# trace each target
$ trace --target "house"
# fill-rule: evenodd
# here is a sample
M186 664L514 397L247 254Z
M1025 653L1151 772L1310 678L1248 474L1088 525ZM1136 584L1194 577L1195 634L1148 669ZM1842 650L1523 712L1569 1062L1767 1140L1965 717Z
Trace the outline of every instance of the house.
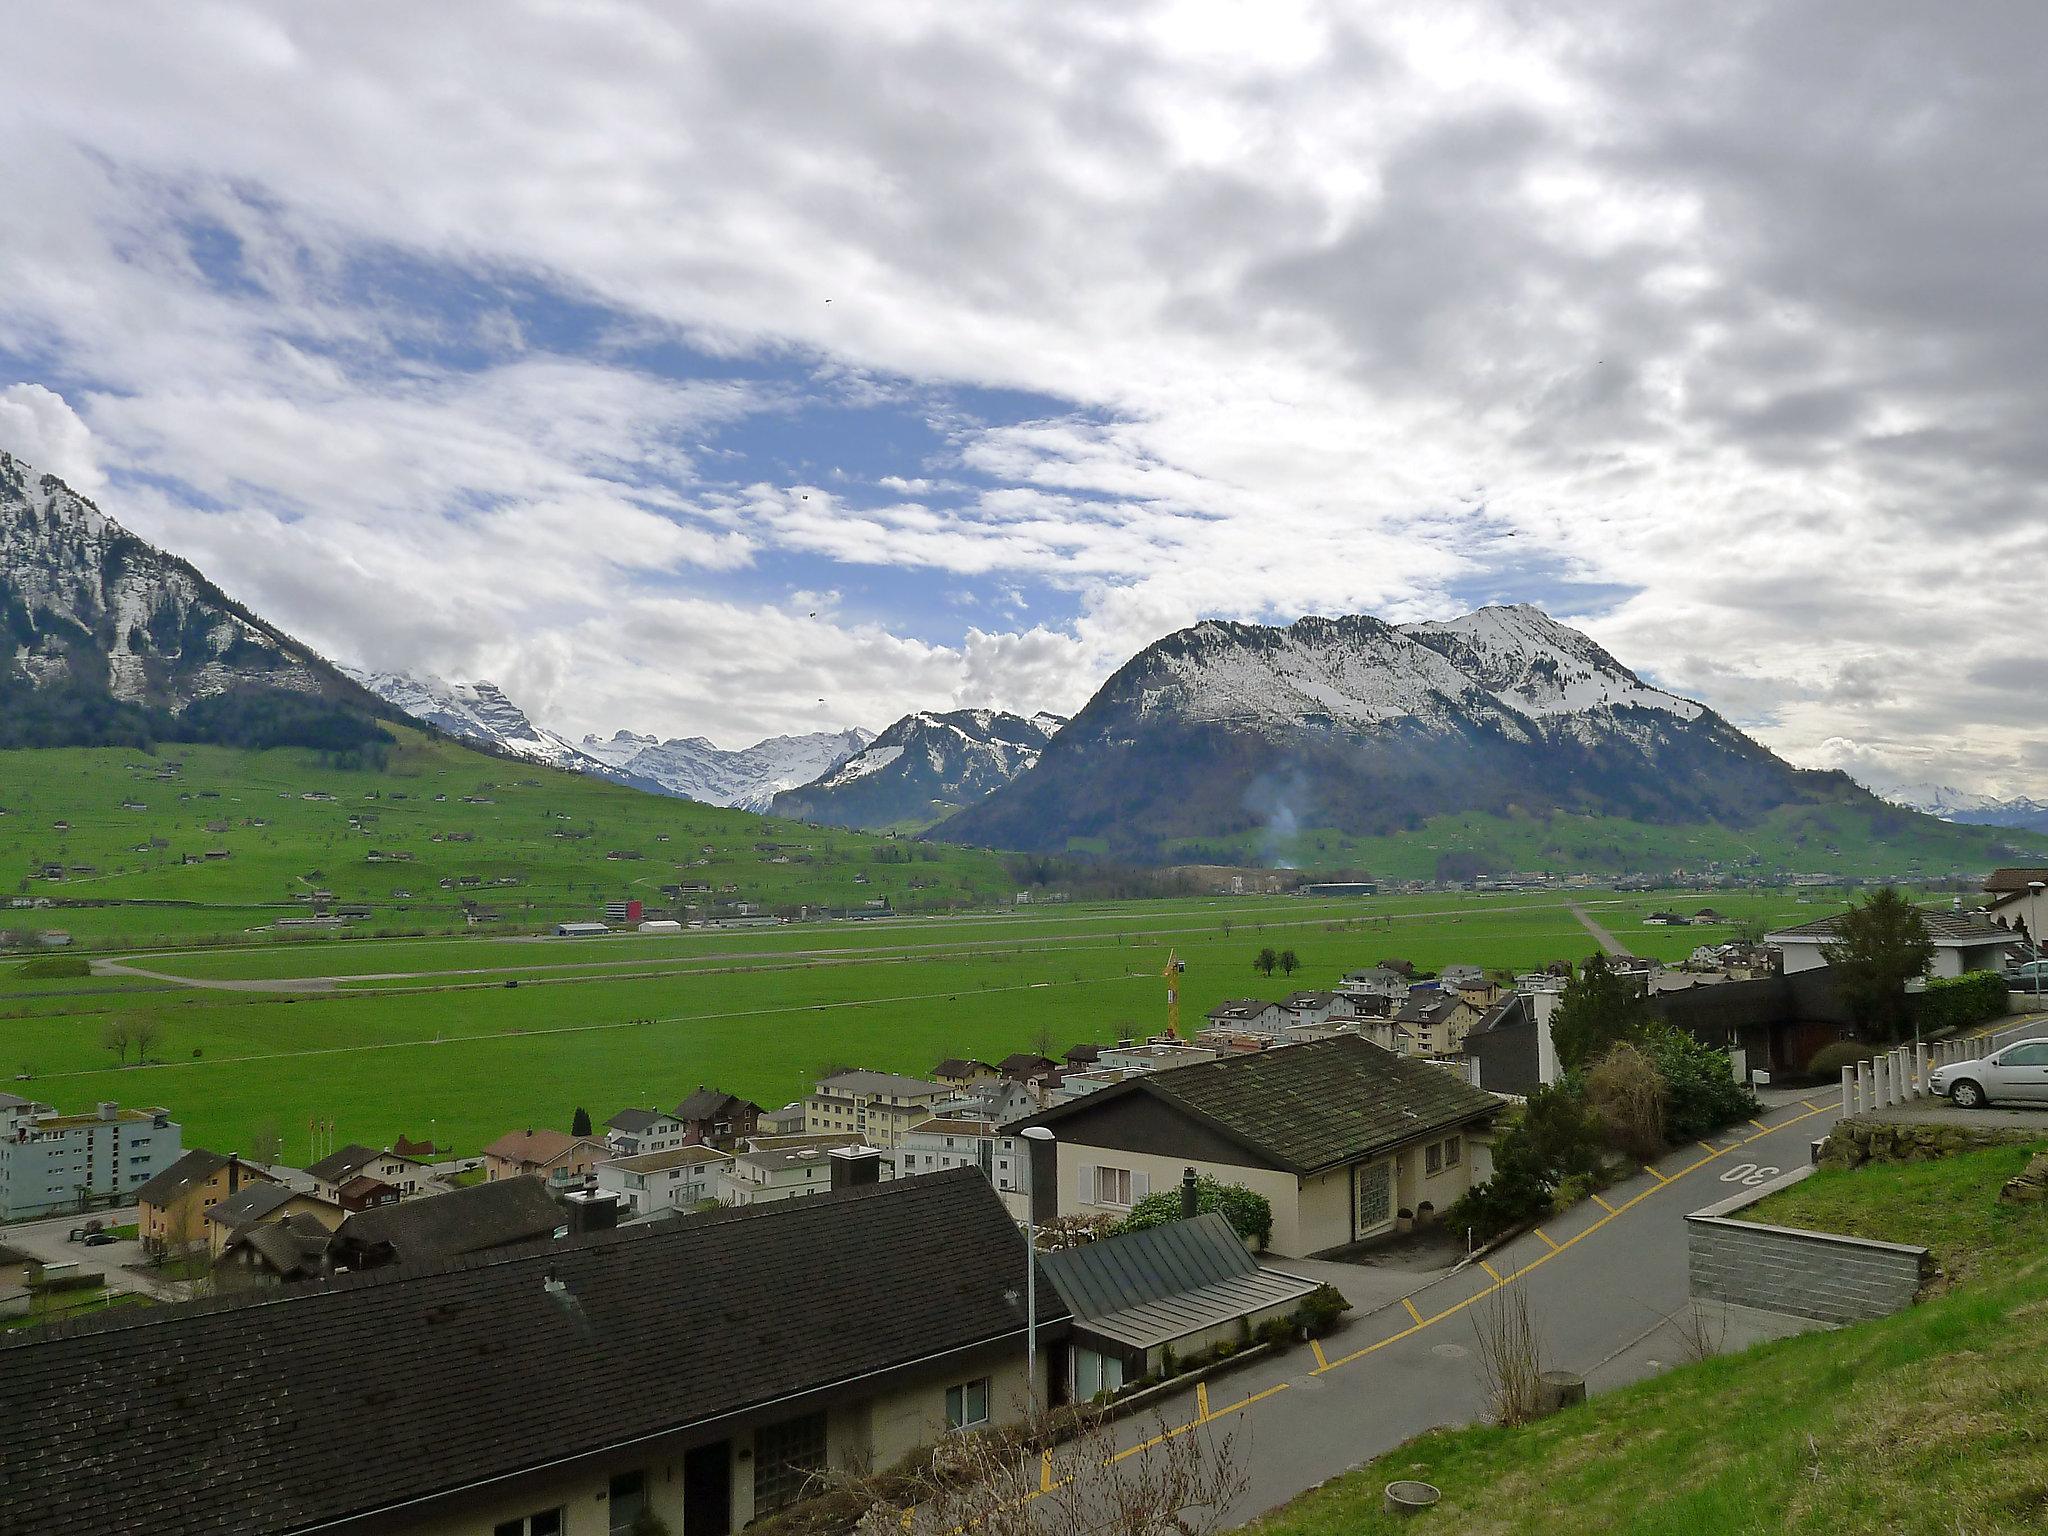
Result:
M1069 1047L1063 1054L1063 1060L1067 1068L1090 1068L1096 1064L1102 1047L1094 1043L1082 1042Z
M731 1162L731 1154L706 1146L679 1146L672 1149L616 1158L596 1167L596 1190L616 1197L629 1215L644 1215L663 1210L692 1210L705 1201L718 1198L716 1189L719 1171Z
M2023 934L2031 945L2039 946L2048 934L2048 871L2042 871L2039 878L2018 889L1996 893L1982 913L1986 920L2015 934Z
M802 1134L805 1128L806 1108L802 1101L796 1101L777 1110L764 1111L757 1120L756 1136L785 1136Z
M342 1191L344 1187L365 1176L388 1186L402 1198L443 1187L435 1180L429 1167L413 1158L390 1151L380 1151L357 1144L349 1144L309 1165L305 1171L314 1179L314 1192L320 1199L343 1205Z
M1345 997L1332 989L1293 992L1278 1005L1281 1013L1281 1033L1298 1027L1323 1025L1334 1018L1347 1019L1353 1016L1354 1011Z
M602 1142L553 1130L529 1129L507 1133L482 1150L487 1182L530 1176L544 1179L551 1189L559 1191L592 1187L595 1168L611 1154Z
M936 1081L957 1086L963 1086L987 1080L997 1075L997 1068L990 1064L975 1059L963 1058L948 1058L938 1063L931 1076Z
M1270 1036L1279 1033L1282 1021L1282 1010L1278 1004L1258 999L1236 999L1227 1001L1209 1010L1206 1016L1210 1027L1224 1028L1233 1033L1254 1032Z
M1477 1023L1482 1011L1464 993L1426 986L1417 989L1408 1002L1394 1014L1391 1022L1404 1038L1408 1054L1433 1058L1454 1055L1461 1051L1467 1032Z
M1401 971L1382 965L1347 973L1342 979L1339 990L1352 1001L1355 1012L1385 1015L1407 999L1409 987L1409 976Z
M246 1182L238 1192L218 1202L204 1212L209 1254L217 1261L230 1243L259 1224L272 1223L303 1215L320 1226L323 1231L332 1231L347 1214L341 1208L279 1182Z
M405 1197L399 1188L373 1175L364 1173L347 1180L338 1186L335 1198L343 1212L354 1213L399 1203Z
M1641 919L1644 926L1688 926L1691 922L1686 916L1680 913L1668 911L1654 911Z
M683 1145L713 1145L723 1150L732 1150L741 1140L755 1135L762 1110L760 1106L725 1092L701 1086L679 1104L671 1114L683 1127Z
M805 1131L809 1133L856 1133L872 1146L892 1150L910 1127L930 1117L938 1106L955 1096L950 1085L866 1070L848 1070L820 1079L806 1103Z
M606 1121L604 1140L613 1157L629 1157L673 1150L686 1144L684 1123L675 1115L651 1109L628 1108L619 1112Z
M1470 1082L1486 1091L1524 1099L1544 1085L1557 1082L1559 1073L1549 1027L1559 993L1540 994L1519 989L1507 993L1482 1013L1466 1035L1461 1048Z
M962 1167L976 1168L1000 1191L1027 1195L1031 1184L1027 1142L1002 1132L999 1122L981 1119L946 1117L927 1120L906 1133L896 1153L898 1177Z
M1044 1255L1040 1265L1072 1316L1066 1375L1069 1401L1084 1402L1164 1372L1168 1355L1185 1360L1222 1342L1242 1343L1264 1321L1289 1316L1319 1282L1258 1264L1221 1211L1211 1211L1181 1221L1067 1247Z
M1047 1057L1033 1052L1017 1052L1005 1057L996 1067L997 1074L1010 1080L1033 1084L1041 1084L1057 1075L1060 1064Z
M1385 1052L1356 1036L1340 1037L1144 1074L1033 1116L1024 1123L1053 1129L1055 1141L1033 1144L1033 1209L1037 1219L1127 1211L1153 1189L1178 1182L1185 1169L1264 1194L1273 1209L1272 1250L1283 1255L1310 1255L1393 1231L1403 1210L1419 1221L1445 1210L1489 1171L1488 1132L1504 1101L1440 1067Z
M358 1271L390 1264L413 1266L438 1265L474 1254L551 1237L566 1225L564 1213L541 1178L518 1177L483 1183L350 1214L335 1229L329 1251L335 1267Z
M1006 1078L990 1078L975 1083L957 1092L955 1096L934 1107L933 1114L937 1117L987 1120L1000 1125L1022 1117L1042 1107L1044 1100L1028 1085Z
M214 1261L214 1275L224 1282L236 1283L235 1289L255 1285L277 1284L320 1276L328 1272L328 1249L332 1233L316 1213L298 1211L279 1220L254 1223L228 1239Z
M1983 888L1985 894L1996 897L2026 890L2036 883L2048 884L2048 867L2000 867L1985 878Z
M889 1466L959 1427L1013 1424L1064 1364L1067 1311L1049 1279L1037 1288L1041 1375L1026 1384L1025 1241L984 1179L965 1171L843 1189L817 1199L695 1216L481 1254L424 1272L396 1266L244 1298L120 1312L0 1337L6 1383L9 1529L277 1536L316 1529L340 1536L629 1531L641 1510L689 1536L735 1532L793 1503L823 1469ZM175 1475L136 1476L138 1447L175 1445Z
M242 1164L237 1154L221 1154L197 1148L185 1151L176 1161L147 1181L136 1192L138 1237L146 1251L156 1255L187 1252L207 1245L206 1215L211 1208L240 1192L245 1183L271 1183L271 1176Z
M181 1153L182 1129L163 1108L125 1109L104 1101L90 1114L69 1114L10 1094L0 1097L0 1124L6 1135L0 1142L0 1220L17 1220L128 1204L152 1177L175 1163Z
M828 1193L832 1186L832 1149L817 1144L776 1148L756 1148L736 1155L715 1170L711 1197L726 1205L751 1206Z
M2002 972L2017 941L2013 933L1975 912L1923 910L1921 914L1936 953L1928 971L1933 977L1952 978L1973 971ZM1787 975L1828 965L1824 947L1840 940L1841 913L1767 934L1765 942L1780 949Z

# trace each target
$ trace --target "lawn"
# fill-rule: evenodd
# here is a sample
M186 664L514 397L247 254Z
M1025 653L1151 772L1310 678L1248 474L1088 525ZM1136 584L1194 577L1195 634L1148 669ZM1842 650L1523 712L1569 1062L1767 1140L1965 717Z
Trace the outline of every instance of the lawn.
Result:
M2040 1531L2048 1520L2048 1446L2039 1429L2048 1406L2048 1207L2002 1208L1996 1191L2026 1154L2003 1150L1948 1161L1818 1176L1772 1202L1771 1219L1825 1217L1843 1229L1931 1246L1965 1279L1956 1289L1887 1320L1800 1337L1688 1366L1523 1429L1478 1428L1431 1433L1299 1498L1248 1528L1258 1536L1371 1536L1375 1532L1477 1536L1595 1530L1620 1536L1695 1536L1695 1532L1877 1536L1881 1533L1987 1536ZM1443 1489L1443 1502L1429 1514L1403 1521L1380 1512L1381 1488L1395 1478L1417 1478Z

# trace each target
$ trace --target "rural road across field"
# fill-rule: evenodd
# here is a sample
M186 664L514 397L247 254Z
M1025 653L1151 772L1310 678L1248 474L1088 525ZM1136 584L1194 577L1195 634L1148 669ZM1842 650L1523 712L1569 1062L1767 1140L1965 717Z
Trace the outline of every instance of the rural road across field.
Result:
M1609 956L1626 957L1631 953L1609 930L1595 920L1583 905L1575 902L1567 904L1571 913Z
M1308 1350L1298 1347L1168 1401L1162 1416L1127 1420L1127 1454L1139 1454L1160 1435L1204 1430L1227 1435L1250 1484L1225 1520L1237 1525L1431 1427L1474 1422L1485 1412L1475 1355L1475 1321L1505 1286L1524 1292L1543 1345L1543 1366L1582 1373L1597 1394L1686 1359L1679 1323L1688 1313L1686 1214L1810 1161L1810 1142L1832 1123L1838 1108L1824 1096L1810 1095L1769 1110L1763 1118L1673 1153L1656 1165L1467 1267L1350 1324ZM1730 1329L1728 1347L1751 1342ZM1748 1313L1752 1327L1769 1321Z

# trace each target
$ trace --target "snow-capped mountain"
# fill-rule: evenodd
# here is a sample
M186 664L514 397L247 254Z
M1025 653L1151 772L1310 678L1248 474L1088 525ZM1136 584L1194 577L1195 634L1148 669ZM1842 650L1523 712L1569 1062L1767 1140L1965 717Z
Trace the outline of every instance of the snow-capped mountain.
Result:
M518 756L560 767L589 769L582 754L560 737L535 725L494 683L482 679L472 684L451 683L431 674L367 671L343 666L342 670L364 687L416 719L458 738L498 747Z
M1322 827L1362 836L1392 831L1439 812L1576 810L1650 821L1742 820L1779 803L1863 795L1843 775L1800 773L1697 703L1650 686L1589 638L1528 607L1482 609L1457 620L1395 627L1369 616L1310 617L1284 628L1206 621L1157 641L1114 674L1026 773L935 828L933 836L1001 847L1056 849L1085 836L1133 857L1158 857L1172 841Z
M772 806L777 815L860 829L927 825L957 809L978 802L1036 763L1045 746L1066 722L1044 712L1028 718L994 710L970 709L947 712L920 712L905 716L815 782L777 795Z
M299 743L340 748L361 744L377 734L368 717L387 711L318 655L230 599L191 565L144 542L59 480L0 450L0 692L1 740L10 745L52 745L151 739L234 740L256 745Z
M663 741L622 731L607 739L587 734L576 750L639 782L706 803L765 812L779 791L811 783L875 739L870 731L854 729L768 738L740 750L723 750L701 737Z
M1956 823L2007 827L2033 831L2048 831L2048 802L2025 796L2006 799L1935 783L1870 784L1871 791L1890 803Z

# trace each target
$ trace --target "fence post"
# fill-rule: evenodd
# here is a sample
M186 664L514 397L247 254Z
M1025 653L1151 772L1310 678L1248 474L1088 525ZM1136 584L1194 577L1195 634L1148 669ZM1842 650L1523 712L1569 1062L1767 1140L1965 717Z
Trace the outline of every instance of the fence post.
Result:
M1855 1063L1858 1108L1860 1112L1867 1112L1875 1107L1871 1086L1871 1064L1868 1058Z
M1845 1064L1841 1070L1841 1113L1845 1118L1856 1114L1854 1074L1853 1066Z

